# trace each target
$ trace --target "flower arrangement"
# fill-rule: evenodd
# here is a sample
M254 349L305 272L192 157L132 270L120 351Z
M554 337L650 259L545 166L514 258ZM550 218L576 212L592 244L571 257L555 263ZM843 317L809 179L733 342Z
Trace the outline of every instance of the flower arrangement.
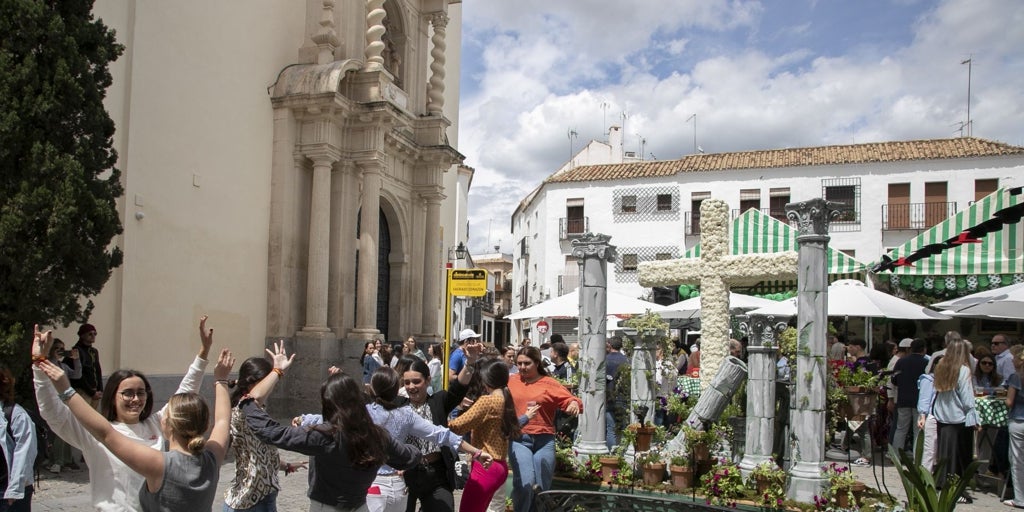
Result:
M821 467L823 476L829 480L829 485L823 496L814 496L815 507L819 510L834 508L840 508L840 500L849 504L856 503L853 493L854 485L856 481L849 466L840 466L836 461ZM839 500L840 494L845 499Z
M736 500L744 495L746 487L741 473L738 466L723 457L712 469L701 477L698 492L702 493L705 497L706 504L724 506L736 507Z
M634 471L632 466L623 459L621 459L617 470L613 471L612 477L610 483L611 486L624 487L630 487L633 485L634 477Z
M870 371L863 366L852 362L836 361L830 362L833 377L837 385L844 388L855 387L877 388L879 385L879 376L875 373Z
M654 447L648 451L638 454L635 459L636 464L641 467L657 464L665 462L665 457L660 448Z
M750 475L749 482L753 488L757 489L756 501L763 507L768 508L782 508L783 501L785 497L785 484L787 476L784 470L771 461L766 461L755 466Z
M600 456L591 454L583 461L576 463L574 477L585 482L601 480L602 474L602 465L600 461Z

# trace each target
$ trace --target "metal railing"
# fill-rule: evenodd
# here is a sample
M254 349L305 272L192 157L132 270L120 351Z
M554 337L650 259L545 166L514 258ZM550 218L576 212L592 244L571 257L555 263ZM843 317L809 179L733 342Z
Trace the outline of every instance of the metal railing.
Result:
M561 217L559 223L559 228L560 240L566 240L579 237L589 231L589 217Z
M957 212L956 202L928 202L924 203L882 204L882 231L897 230L922 230L933 226L949 218Z

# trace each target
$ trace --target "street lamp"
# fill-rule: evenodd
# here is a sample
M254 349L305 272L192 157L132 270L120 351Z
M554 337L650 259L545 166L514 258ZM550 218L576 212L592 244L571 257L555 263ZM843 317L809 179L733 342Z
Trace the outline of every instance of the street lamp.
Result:
M455 250L456 260L462 260L466 258L468 251L463 242L460 241L458 245Z

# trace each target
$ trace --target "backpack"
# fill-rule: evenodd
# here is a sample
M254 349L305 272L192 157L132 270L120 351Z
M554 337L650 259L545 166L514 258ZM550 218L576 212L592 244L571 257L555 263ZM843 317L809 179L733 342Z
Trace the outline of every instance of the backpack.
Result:
M32 421L37 443L37 454L33 464L34 475L37 485L39 480L40 470L49 456L50 440L50 433L49 428L45 421L41 418L37 412L26 408L23 409ZM7 424L7 433L13 440L13 434L11 430L11 425L13 414L14 404L3 405L3 411ZM5 468L4 481L6 481L9 471L4 463Z

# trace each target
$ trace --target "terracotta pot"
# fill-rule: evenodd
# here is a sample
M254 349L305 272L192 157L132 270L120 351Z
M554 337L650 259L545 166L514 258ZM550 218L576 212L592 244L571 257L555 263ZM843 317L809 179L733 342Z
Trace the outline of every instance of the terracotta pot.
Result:
M861 393L847 391L847 402L843 403L839 410L842 415L849 419L863 419L875 413L878 404L876 392L870 391Z
M642 474L643 482L648 485L658 485L664 480L666 465L664 462L653 463L645 464L642 469Z
M649 452L655 429L654 427L639 427L635 429L636 435L633 445L636 452Z
M702 443L698 443L693 445L693 455L694 461L701 462L710 460L710 452L709 448L706 444Z
M682 491L690 488L693 486L694 476L693 470L686 466L677 466L673 465L669 467L670 471L671 485L678 490Z
M756 484L758 496L763 496L770 488L771 481L764 477L755 477Z
M618 469L620 460L618 457L608 456L599 457L599 461L601 465L601 474L602 482L607 483L611 482L613 475Z

